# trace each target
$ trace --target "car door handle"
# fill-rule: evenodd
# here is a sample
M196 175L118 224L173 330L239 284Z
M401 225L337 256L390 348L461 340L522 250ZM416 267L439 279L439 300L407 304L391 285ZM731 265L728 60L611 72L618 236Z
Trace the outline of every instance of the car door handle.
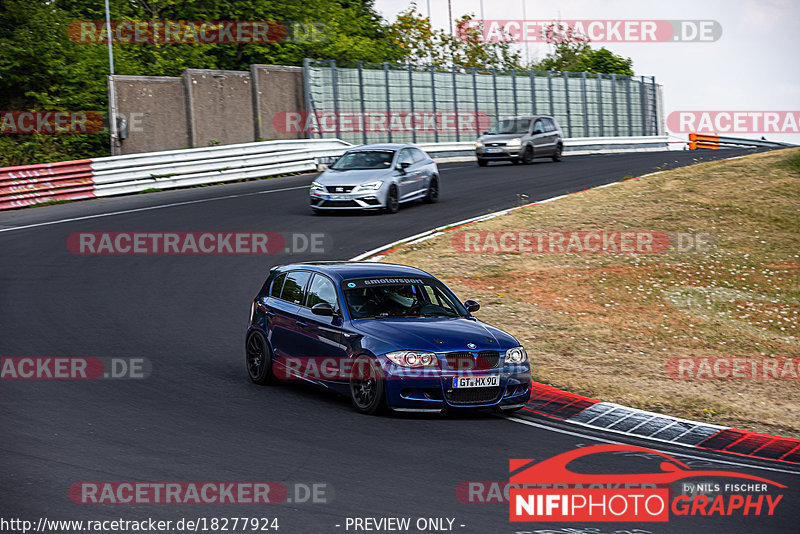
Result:
M296 320L295 322L297 326L303 327L307 327L308 325L308 324L302 321L300 321Z

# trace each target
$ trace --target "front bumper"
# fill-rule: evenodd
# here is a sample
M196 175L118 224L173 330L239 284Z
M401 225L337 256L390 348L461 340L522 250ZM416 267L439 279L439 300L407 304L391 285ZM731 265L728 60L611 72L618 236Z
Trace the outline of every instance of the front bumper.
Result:
M385 207L385 194L381 190L356 193L336 193L320 192L314 191L310 193L310 204L312 208L323 210L372 209L379 209Z
M475 153L477 158L482 159L518 159L522 150L522 146L516 146L512 147L506 146L500 147L484 147L476 148Z
M385 376L386 401L389 407L398 411L440 411L444 409L503 407L510 408L522 405L530 399L531 389L530 365L502 365L493 369L462 372L452 370L428 368L424 371L402 368L386 360L381 361ZM453 388L453 380L456 376L485 377L491 375L499 375L499 382L498 386L470 388Z

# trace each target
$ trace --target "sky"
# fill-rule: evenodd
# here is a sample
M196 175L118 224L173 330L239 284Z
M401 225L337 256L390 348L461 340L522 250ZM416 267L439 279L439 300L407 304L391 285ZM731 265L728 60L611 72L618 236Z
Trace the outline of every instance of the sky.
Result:
M617 54L632 58L635 75L654 76L663 87L665 116L678 111L782 111L800 115L800 31L793 26L800 21L800 0L668 0L656 1L634 0L451 0L453 19L467 13L481 18L481 3L487 20L523 20L523 1L527 20L713 20L718 22L722 31L720 38L713 42L593 43L594 49L604 46ZM417 10L427 16L429 3L432 25L448 29L448 0L417 0ZM393 21L397 14L410 6L410 1L376 0L374 5L386 20ZM800 144L800 134L732 134L727 135L752 138L764 136L769 139ZM529 43L527 52L532 60L542 58L548 51L547 44ZM675 134L679 138L685 138L685 134Z

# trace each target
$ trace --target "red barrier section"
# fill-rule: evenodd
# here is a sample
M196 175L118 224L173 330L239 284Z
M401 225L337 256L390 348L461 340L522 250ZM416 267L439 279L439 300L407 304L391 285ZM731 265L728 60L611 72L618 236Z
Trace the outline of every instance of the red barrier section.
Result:
M0 168L0 210L10 209L55 201L83 199L95 197L94 190L93 173L90 159Z

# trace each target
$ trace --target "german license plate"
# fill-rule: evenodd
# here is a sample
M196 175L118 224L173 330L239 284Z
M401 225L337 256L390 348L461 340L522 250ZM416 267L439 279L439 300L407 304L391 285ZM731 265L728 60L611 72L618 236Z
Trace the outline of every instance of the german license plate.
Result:
M496 387L500 385L500 379L499 375L489 375L485 376L457 377L453 377L453 388L469 388L492 387Z
M486 148L486 152L489 153L502 153L504 149L500 148Z
M351 198L347 195L328 195L326 200L331 200L335 201L340 200L348 200Z

